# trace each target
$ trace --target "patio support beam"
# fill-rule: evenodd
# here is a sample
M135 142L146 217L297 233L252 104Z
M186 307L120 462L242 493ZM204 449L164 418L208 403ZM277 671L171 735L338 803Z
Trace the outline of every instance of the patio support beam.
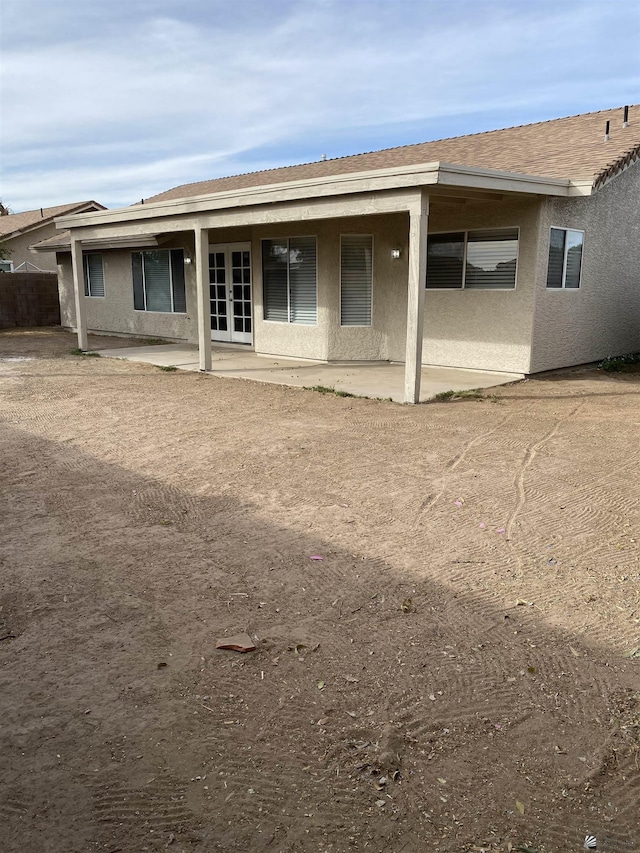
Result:
M429 205L429 195L423 189L409 207L409 242L407 319L404 395L404 403L414 404L419 402L421 381L421 368L424 320L424 309L426 278L427 236Z
M210 371L212 366L212 358L209 298L209 274L208 253L209 239L208 230L197 226L194 230L195 238L195 255L196 277L199 365L200 371Z
M76 327L78 342L78 349L85 351L88 349L88 341L86 315L86 306L84 288L84 272L82 248L82 241L76 238L72 238L71 243L71 252L75 306L76 320Z

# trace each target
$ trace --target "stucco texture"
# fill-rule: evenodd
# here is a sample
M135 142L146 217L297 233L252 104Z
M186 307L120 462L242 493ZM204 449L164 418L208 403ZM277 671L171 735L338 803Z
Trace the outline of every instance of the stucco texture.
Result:
M422 362L426 364L519 373L527 372L530 351L537 251L539 204L538 200L522 201L508 199L498 202L466 205L460 209L433 206L429 221L429 232L443 232L471 229L519 227L519 237L516 286L513 290L427 290L425 297L425 316ZM402 351L392 353L392 358L403 358Z
M596 361L608 356L640 351L640 161L589 197L569 200L546 200L542 210L532 350L530 373ZM554 290L545 288L550 231L552 226L584 230L581 287L575 290Z
M34 265L43 271L56 272L56 259L55 252L41 252L35 253L30 251L29 247L43 240L50 238L59 234L54 223L50 222L42 226L4 241L10 252L9 258L13 263L14 269L24 262Z
M102 250L105 290L105 297L85 297L87 325L89 331L125 334L136 336L166 338L171 340L197 342L197 325L195 268L193 264L185 265L186 314L138 311L134 310L131 259L131 250ZM75 309L71 257L69 253L63 253L58 256L58 272L61 314L61 326L75 329ZM191 235L177 234L158 248L185 248L193 254L193 240Z

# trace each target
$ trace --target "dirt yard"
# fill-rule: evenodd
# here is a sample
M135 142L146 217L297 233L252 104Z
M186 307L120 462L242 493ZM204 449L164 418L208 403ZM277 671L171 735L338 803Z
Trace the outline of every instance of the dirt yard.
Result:
M441 402L413 407L159 369L122 361L72 356L75 338L59 330L10 330L0 333L0 850L4 853L107 853L243 851L421 853L483 851L578 852L593 834L599 851L640 851L640 559L640 374L609 375L583 369L494 389L488 399ZM215 649L216 639L246 631L258 647L247 654ZM91 347L123 346L121 338L93 338Z

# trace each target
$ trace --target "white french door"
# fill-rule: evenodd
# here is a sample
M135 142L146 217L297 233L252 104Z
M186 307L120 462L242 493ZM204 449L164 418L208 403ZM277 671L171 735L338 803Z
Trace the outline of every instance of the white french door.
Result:
M209 246L209 276L211 319L211 340L221 341L252 344L251 243L215 244Z

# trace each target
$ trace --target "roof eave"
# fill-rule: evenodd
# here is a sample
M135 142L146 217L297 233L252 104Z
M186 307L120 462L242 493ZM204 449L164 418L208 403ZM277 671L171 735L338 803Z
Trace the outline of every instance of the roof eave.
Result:
M353 194L402 190L440 185L489 190L498 193L509 193L531 195L548 195L564 197L576 194L587 194L581 189L577 193L575 183L569 180L474 168L439 162L345 174L232 190L192 197L132 206L126 208L60 217L55 220L58 228L68 229L138 220L162 218L172 216L258 205Z

